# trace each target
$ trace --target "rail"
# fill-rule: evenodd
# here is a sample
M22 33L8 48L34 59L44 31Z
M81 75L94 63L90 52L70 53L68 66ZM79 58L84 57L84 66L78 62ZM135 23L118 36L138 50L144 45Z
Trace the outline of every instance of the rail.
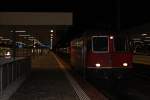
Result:
M6 88L14 82L18 80L28 76L30 74L31 66L31 59L29 58L20 57L18 58L14 59L16 60L10 59L1 59L0 62L0 96L2 96L4 91L6 90Z

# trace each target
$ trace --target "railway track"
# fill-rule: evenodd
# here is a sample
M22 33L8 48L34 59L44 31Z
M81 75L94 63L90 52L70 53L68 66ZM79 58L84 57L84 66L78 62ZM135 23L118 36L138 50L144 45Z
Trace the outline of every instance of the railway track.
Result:
M87 81L91 84L97 89L101 92L108 98L110 99L108 100L150 100L150 92L149 94L150 86L150 80L149 76L144 74L145 73L140 73L135 71L130 77L125 79L111 80L97 79L92 77L87 79ZM68 60L66 62L70 63L68 61ZM64 58L67 59L67 57Z

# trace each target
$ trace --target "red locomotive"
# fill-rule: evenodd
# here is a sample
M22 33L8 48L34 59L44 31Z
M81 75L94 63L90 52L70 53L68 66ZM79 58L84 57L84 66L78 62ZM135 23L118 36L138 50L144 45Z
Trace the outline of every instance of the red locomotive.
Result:
M122 38L118 36L109 35L98 33L97 33L90 35L81 37L72 41L71 42L71 53L70 51L71 59L71 63L73 67L84 75L86 75L92 72L92 75L99 73L98 75L106 78L117 76L118 77L122 76L132 68L132 61L133 55L128 49L126 40L124 37Z

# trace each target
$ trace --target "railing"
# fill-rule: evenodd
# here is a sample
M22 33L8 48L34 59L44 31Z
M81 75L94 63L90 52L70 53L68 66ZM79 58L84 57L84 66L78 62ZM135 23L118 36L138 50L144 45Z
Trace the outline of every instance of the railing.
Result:
M16 60L11 59L7 59L6 61L6 59L0 60L0 93L2 97L3 94L3 90L4 92L6 88L14 82L18 80L28 76L30 74L31 66L31 59L29 58L25 58L22 57L18 58L14 59Z

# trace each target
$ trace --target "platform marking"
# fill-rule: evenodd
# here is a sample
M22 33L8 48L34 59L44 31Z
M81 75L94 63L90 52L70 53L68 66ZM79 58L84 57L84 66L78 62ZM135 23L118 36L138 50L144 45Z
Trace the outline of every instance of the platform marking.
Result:
M64 65L62 64L54 53L52 53L54 57L58 63L59 65L63 70L63 71L65 74L71 85L74 89L80 100L91 100L87 94L83 91L79 85L73 78L65 69Z

